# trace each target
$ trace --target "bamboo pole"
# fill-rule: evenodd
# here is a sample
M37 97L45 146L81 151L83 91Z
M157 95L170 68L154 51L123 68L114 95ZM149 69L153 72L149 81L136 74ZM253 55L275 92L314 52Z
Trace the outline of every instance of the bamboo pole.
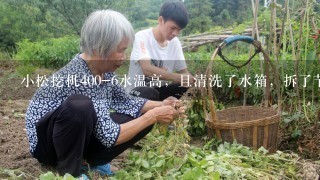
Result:
M315 41L314 46L315 51L316 55L316 58L318 58L317 64L319 67L320 63L320 52L318 52L319 50L318 41ZM313 89L312 87L312 103L310 104L314 105L315 94L315 90L314 85L315 85L315 81L313 79L312 83L313 81L312 85ZM317 32L317 27L315 22L315 18L313 15L312 21L312 25L314 32L318 33Z
M254 20L253 18L252 29L252 33L251 35L254 39L256 34L257 38L258 42L260 38L259 37L257 21L257 17L259 1L257 0L254 3L254 0L251 0L253 14ZM245 106L246 105L247 95L248 88L246 86L244 89L243 106ZM249 74L251 67L251 61L248 65L247 69L246 74ZM251 45L250 47L250 56L251 56L253 51L253 47ZM259 57L263 56L260 53L259 52ZM261 68L261 71L263 71L263 68ZM261 57L260 60L262 59ZM263 75L263 72L262 73Z
M257 41L260 41L261 42L259 31L258 22L257 17L258 13L259 12L255 13L255 17L256 15L255 20L256 18L255 23L255 28L256 26L255 30L256 30ZM259 52L259 56L260 64L261 74L264 74L263 70L263 66L264 58L262 54L260 53ZM255 8L257 12L259 8L259 0L256 0L256 6Z
M301 56L302 37L303 31L303 26L306 16L306 12L307 11L303 10L302 14L303 19L301 19L300 24L299 34L298 47L298 53L297 58L295 62L295 66L294 67L296 76L295 79L296 83L295 90L297 95L298 101L298 110L300 111L302 110L300 97L301 97L299 89L299 79L300 79L298 75L299 75L299 64Z
M305 41L306 45L305 43L305 50L304 52L305 54L304 58L307 62L307 58L308 46L309 46L308 41L309 43L308 38L309 38L308 36L310 33L309 24L310 26L309 21L310 9L309 4L309 0L307 0L306 5L306 12L305 14L306 18L305 16L306 22L307 31L306 35L307 34L305 38L306 38ZM303 86L303 103L304 113L306 118L309 123L311 122L308 117L308 112L306 108L306 90ZM305 65L304 70L304 74L306 74L306 62L303 64Z
M289 25L290 38L292 50L292 54L294 62L294 70L295 74L299 75L298 74L299 64L297 63L299 63L296 52L296 45L294 39L293 30L291 22L291 18L290 16L289 9L288 7L287 17L287 21ZM295 89L298 99L298 100L300 99L300 95L299 90L297 85L294 89ZM298 109L302 110L301 109L300 103L298 103L298 104ZM297 80L296 78L295 80Z
M276 6L277 2L277 0L272 0L272 4L273 4L271 12L271 23L272 21L271 28L271 33L270 33L273 39L273 50L274 58L277 62L278 58L276 53L277 45L277 35L276 31L277 27L276 18L277 18L276 13L277 15L277 10L275 6Z
M255 31L256 10L255 7L254 0L251 0L252 8L254 19L252 25L252 31L251 35L254 39ZM243 106L246 106L247 94L248 89L246 85L244 88L243 97ZM246 74L248 74L250 72L251 62L250 62L247 67ZM249 54L250 54L249 56L253 55L252 54L252 50L253 50L252 46L250 46L250 50Z

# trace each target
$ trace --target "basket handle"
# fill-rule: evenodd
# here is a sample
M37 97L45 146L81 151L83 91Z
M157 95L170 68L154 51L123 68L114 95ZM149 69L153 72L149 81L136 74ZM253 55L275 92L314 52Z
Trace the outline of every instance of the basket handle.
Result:
M214 102L213 95L213 93L212 88L208 88L210 87L210 84L207 80L207 88L203 88L203 102L204 106L203 107L205 114L209 114L207 112L207 108L211 109L210 110L211 118L213 122L217 121L217 119ZM209 77L212 70L214 59L217 55L219 51L219 50L217 47L216 49L211 57L211 58L208 65L206 72L206 76ZM205 98L206 95L210 96L209 97L209 102L207 105L207 102Z
M228 59L228 58L223 55L222 50L224 47L228 46L234 42L238 41L242 41L250 44L255 45L255 41L256 42L251 36L241 36L237 35L237 36L230 37L224 40L218 47L219 51L218 50L218 55L228 64L233 67L237 68L241 68L245 66L250 63L250 62L257 54L261 52L261 47L259 46L255 46L256 48L255 52L246 62L241 65L232 64L234 63Z
M246 42L251 44L251 42L252 44L254 40L255 39L250 36L241 36L237 35L237 36L230 37L224 40L224 42L226 45L227 46L228 46L234 42L239 41L241 41Z
M212 70L215 57L218 55L220 50L225 46L229 45L234 42L238 41L242 41L253 44L256 47L263 53L264 58L266 62L265 69L266 67L267 84L265 94L265 99L264 97L265 103L264 103L267 107L268 105L268 100L270 87L269 80L270 82L269 75L269 71L268 64L270 65L272 69L275 74L276 84L276 88L280 88L279 81L279 74L277 73L275 65L272 62L270 58L267 54L261 47L261 46L260 42L255 40L251 37L247 36L236 36L225 39L219 46L218 46L212 55L207 68L206 73L207 77L209 77ZM206 114L207 112L207 108L211 109L210 110L211 117L212 121L217 121L217 119L214 102L213 93L212 88L210 88L210 84L207 80L207 88L204 88L203 93L204 95L208 95L209 97L209 102L206 101L205 98L203 99L204 103L204 110ZM279 101L278 103L279 107L279 111L281 111L281 102ZM281 98L279 94L277 92L277 96Z
M239 41L243 41L245 42L254 44L256 42L252 37L248 36L238 36L240 35L236 36L230 37L224 40L216 49L212 55L207 68L206 73L207 77L209 77L211 72L212 72L213 64L215 57L221 53L221 50L222 48L231 44L234 42ZM207 88L204 88L204 90L203 94L209 96L209 101L208 105L205 99L204 100L204 112L207 113L207 108L209 108L212 121L217 121L217 119L214 102L213 93L212 88L209 88L210 86L209 82L207 80Z

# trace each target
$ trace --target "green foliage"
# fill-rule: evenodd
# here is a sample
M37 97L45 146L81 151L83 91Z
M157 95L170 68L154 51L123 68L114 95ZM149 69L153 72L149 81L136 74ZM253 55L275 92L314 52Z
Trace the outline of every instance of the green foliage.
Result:
M121 12L124 13L132 24L135 30L137 30L144 29L148 27L152 27L157 25L157 21L159 14L160 8L162 4L165 1L161 0L136 0L134 1L122 1L122 5L117 9Z
M247 147L234 143L223 143L218 146L216 151L212 151L211 149L204 149L193 147L187 147L187 153L185 154L178 151L164 151L164 153L159 154L158 149L163 147L161 146L156 146L152 149L148 149L147 151L143 148L141 152L130 152L127 162L127 167L118 172L115 176L110 178L111 180L132 178L141 179L181 179L185 180L194 179L259 179L263 178L272 179L293 178L297 177L298 171L301 166L296 155L292 154L287 154L279 151L275 154L271 155L267 155L267 151L262 147L257 151L253 151ZM152 136L152 140L148 138L146 141L148 147L152 146L153 142L158 139Z
M52 34L48 31L48 27L40 20L44 15L38 7L23 1L18 1L0 0L0 17L2 17L0 23L0 50L11 51L15 49L15 44L23 39L29 39L32 41L38 40L45 37L52 37Z
M212 24L212 22L210 16L212 9L211 10L212 4L209 0L198 1L196 0L186 0L185 3L186 6L189 12L189 16L190 20L188 25L184 31L183 33L188 34L199 32L201 33L207 31L211 28Z
M226 21L226 22L230 21L231 18L230 15L229 11L227 9L223 9L218 17L220 21Z
M34 65L34 66L50 68L57 68L61 67L67 63L75 54L79 53L79 39L71 36L71 37L58 38L54 39L50 39L37 42L32 42L28 40L23 41L18 43L18 51L14 58L18 60L23 64Z
M97 0L93 1L81 0L66 1L62 0L38 0L35 4L43 10L47 12L46 15L46 19L49 24L59 30L74 34L80 35L80 31L83 24L86 18L89 14L95 10L100 9L117 9L117 7L121 6L122 0L114 1L116 0Z
M302 134L301 130L299 128L299 120L301 123L301 121L304 117L304 115L300 112L294 113L293 115L289 115L289 114L284 112L283 115L283 126L287 128L287 132L285 133L291 133L291 137L295 139L299 138Z
M207 131L206 126L206 122L205 124L206 118L205 113L203 107L204 106L203 101L200 96L198 99L194 100L191 101L190 106L187 111L188 120L188 125L189 125L187 129L188 130L188 134L192 137L197 137L206 135ZM215 102L215 107L218 111L219 110L225 109L224 105L221 103Z
M260 34L263 35L268 34L270 29L270 17L271 19L270 10L268 9L263 9L263 10L259 12L258 16L258 20L257 20L259 28L260 28Z
M189 107L187 111L188 121L189 119L188 133L193 137L198 136L202 136L206 134L205 115L203 108L203 102L199 94L198 97L199 98L201 99L194 99L191 101L190 108Z
M0 168L0 175L1 179L8 179L21 180L29 178L27 174L19 170L9 170Z
M307 110L308 111L303 111L296 109L295 104L298 102L294 100L295 94L296 93L286 93L290 95L288 99L293 99L288 101L287 100L286 108L284 108L287 110L282 112L282 120L280 126L282 130L283 134L283 136L295 141L308 135L309 132L312 127L317 125L319 105L313 105L309 102L305 105ZM309 154L308 154L309 158L313 155Z
M0 60L10 60L11 58L9 53L7 52L0 51Z
M229 26L233 24L233 22L238 22L236 23L240 24L249 19L252 19L252 8L250 1L243 1L233 0L225 1L217 0L213 0L212 3L212 10L211 17L212 21L215 25L219 25L225 27Z
M232 34L242 34L245 30L247 26L246 24L241 24L237 26L233 29Z
M184 53L187 62L188 68L188 70L194 74L200 74L206 70L206 67L209 61L211 55L210 52L212 51L205 46L200 46L197 52L185 52L185 55Z
M22 77L27 77L27 75L31 75L32 74L36 71L37 67L33 66L35 65L29 64L26 64L18 66L16 70L19 76Z
M0 49L5 50L14 51L16 43L24 39L30 39L31 42L54 37L62 37L75 34L79 35L81 27L86 17L93 11L97 9L114 9L124 14L130 21L136 30L143 29L154 25L155 27L161 5L165 0L138 0L134 1L126 0L111 1L101 0L94 1L82 0L65 1L63 0L0 0L0 17L3 17L0 22ZM235 23L240 24L244 22L251 22L252 16L252 7L250 2L233 0L229 1L214 0L212 1L207 0L203 1L185 0L184 2L187 7L190 14L190 20L188 26L182 33L184 35L208 31L217 26L227 27ZM260 17L258 22L263 30L269 30L270 14L269 10L262 7L258 14ZM295 13L302 7L306 6L305 1L294 0L289 3ZM314 1L314 5L309 7L314 9L309 13L314 15L320 8ZM283 0L277 2L282 5L285 4Z
M70 174L66 174L63 176L56 175L54 174L50 171L44 174L41 174L39 178L41 180L75 180L78 178L75 178L71 175Z

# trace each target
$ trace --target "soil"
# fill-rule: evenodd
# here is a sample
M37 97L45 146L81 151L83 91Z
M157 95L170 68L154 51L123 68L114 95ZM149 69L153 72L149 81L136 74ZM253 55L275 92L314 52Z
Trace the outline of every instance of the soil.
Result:
M0 72L0 142L0 179L4 178L8 178L9 174L13 172L16 176L21 175L26 179L34 179L34 177L38 177L43 172L50 170L46 167L40 165L36 159L32 158L29 152L29 148L25 126L25 112L29 102L36 89L37 88L32 86L28 88L21 85L22 80L19 76L15 74L15 70L13 68L15 64L7 61L1 63ZM5 170L16 170L11 172ZM10 175L11 178L14 175Z
M288 134L284 126L280 131L281 133L279 140L279 142L278 149L283 151L288 150L290 150L294 152L299 154L302 157L306 159L310 159L318 161L320 160L320 120L318 119L316 123L312 124L311 124L307 127L302 127L302 135L298 138L293 138L289 132Z
M3 101L3 99L0 103L1 108L0 113L0 161L0 168L13 170L18 169L29 174L27 176L28 177L36 176L42 173L48 171L38 163L36 159L32 158L29 152L29 147L27 138L26 133L25 125L24 116L25 109L29 101Z
M51 171L56 172L50 167L44 166L38 163L36 159L32 158L29 152L29 148L25 126L25 114L29 101L37 88L35 84L30 84L27 88L25 83L22 83L23 78L18 75L14 69L14 63L5 63L1 62L0 67L0 179L5 179L11 177L13 172L17 176L21 176L25 179L34 179L44 172ZM313 158L319 161L320 147L320 141L319 124L314 126L305 128L304 132L308 132L295 143L284 137L280 138L282 141L281 149L292 148L291 150L296 151L302 155L309 155L308 158ZM113 165L122 169L126 155L126 152L112 162ZM39 69L32 75L36 78L36 74L47 74L51 71Z

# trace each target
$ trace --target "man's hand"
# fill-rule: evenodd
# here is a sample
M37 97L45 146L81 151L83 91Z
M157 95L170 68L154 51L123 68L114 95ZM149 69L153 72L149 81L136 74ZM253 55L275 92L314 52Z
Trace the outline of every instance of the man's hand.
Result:
M190 85L194 85L195 82L195 78L191 73L187 72L188 73L184 73L180 75L187 76L188 76L189 83ZM181 79L182 81L182 78Z

